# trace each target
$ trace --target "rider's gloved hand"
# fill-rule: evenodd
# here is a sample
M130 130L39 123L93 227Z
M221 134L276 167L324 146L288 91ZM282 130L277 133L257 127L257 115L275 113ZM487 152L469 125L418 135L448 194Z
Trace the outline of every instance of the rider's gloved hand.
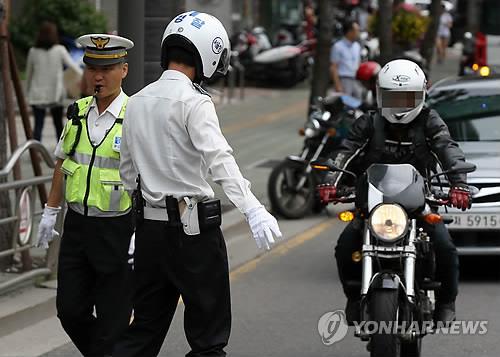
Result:
M317 186L316 189L319 195L320 200L322 204L327 204L333 201L336 197L337 192L337 188L333 185L328 183L326 184L322 184Z
M451 187L449 192L449 196L450 202L452 206L462 210L463 212L467 209L471 208L472 200L470 190L468 186L464 184L457 184Z

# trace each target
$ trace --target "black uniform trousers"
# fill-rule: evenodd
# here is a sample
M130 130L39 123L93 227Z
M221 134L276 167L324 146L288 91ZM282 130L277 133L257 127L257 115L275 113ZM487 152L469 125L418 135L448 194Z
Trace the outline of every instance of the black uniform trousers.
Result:
M459 261L456 248L445 225L441 222L435 225L431 225L419 221L419 225L428 233L431 240L435 254L436 266L436 270L435 274L436 280L441 282L441 287L436 293L436 300L441 303L448 303L454 301L458 293L459 267ZM335 249L335 253L339 275L346 296L350 299L359 299L361 289L347 285L347 281L361 281L362 271L362 262L355 263L352 259L352 253L356 251L361 251L363 240L363 222L359 217L349 223L349 224L340 235Z
M61 241L58 270L58 282L56 303L58 317L65 331L82 354L89 357L111 355L116 338L127 328L130 319L131 311L132 279L130 266L127 264L128 248L133 229L130 213L117 217L87 217L68 209L65 219L63 236Z
M225 356L224 348L228 342L231 326L231 316L229 274L226 247L221 230L217 227L193 236L186 235L181 228L169 227L166 222L149 220L145 220L136 230L136 248L134 256L134 270L135 292L133 301L134 313L134 320L116 346L112 357L150 357L157 356L162 346L181 295L185 307L184 318L185 335L192 350L185 356L191 357L204 356Z

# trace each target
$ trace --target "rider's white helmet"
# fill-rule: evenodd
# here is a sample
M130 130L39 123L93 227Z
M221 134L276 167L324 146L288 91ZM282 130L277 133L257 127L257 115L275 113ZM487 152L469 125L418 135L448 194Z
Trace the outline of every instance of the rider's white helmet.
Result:
M167 68L168 49L172 47L180 47L194 54L196 65L196 75L199 80L209 79L217 73L225 75L229 67L230 52L230 44L228 35L222 23L215 17L206 13L202 13L195 11L189 11L176 16L168 25L165 30L163 35L161 47L161 62L163 69Z
M411 61L403 59L399 59L388 62L379 72L377 82L377 104L382 116L391 123L402 124L407 124L414 120L421 111L424 105L427 82L423 71L417 64Z

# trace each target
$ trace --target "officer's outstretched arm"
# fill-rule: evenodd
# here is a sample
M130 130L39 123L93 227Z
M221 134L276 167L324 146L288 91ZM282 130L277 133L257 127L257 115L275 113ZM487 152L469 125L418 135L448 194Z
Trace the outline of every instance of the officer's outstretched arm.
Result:
M232 154L232 150L221 132L218 120L213 103L208 100L195 107L187 119L187 128L193 145L203 156L214 182L220 184L229 199L246 217L255 240L259 248L270 249L275 242L275 238L279 239L282 235L276 220L261 204L250 190L250 182L243 177L237 164Z

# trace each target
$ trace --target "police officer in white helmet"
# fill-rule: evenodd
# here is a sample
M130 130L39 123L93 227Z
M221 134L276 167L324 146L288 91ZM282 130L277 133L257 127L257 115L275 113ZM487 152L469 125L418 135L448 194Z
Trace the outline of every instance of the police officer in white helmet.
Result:
M116 346L113 356L156 356L159 352L181 296L185 306L184 323L187 340L191 348L187 356L225 356L224 348L230 335L231 317L228 263L225 242L220 229L220 204L206 180L208 174L221 186L230 200L246 217L258 247L269 249L281 235L276 219L268 212L251 192L249 183L242 175L232 155L232 150L222 134L213 102L200 85L201 81L228 72L230 51L228 35L220 21L209 14L190 11L179 15L172 20L164 32L161 49L161 64L164 71L160 78L131 97L128 104L121 147L120 174L128 190L139 189L135 209L137 220L134 261L135 278L134 321Z

